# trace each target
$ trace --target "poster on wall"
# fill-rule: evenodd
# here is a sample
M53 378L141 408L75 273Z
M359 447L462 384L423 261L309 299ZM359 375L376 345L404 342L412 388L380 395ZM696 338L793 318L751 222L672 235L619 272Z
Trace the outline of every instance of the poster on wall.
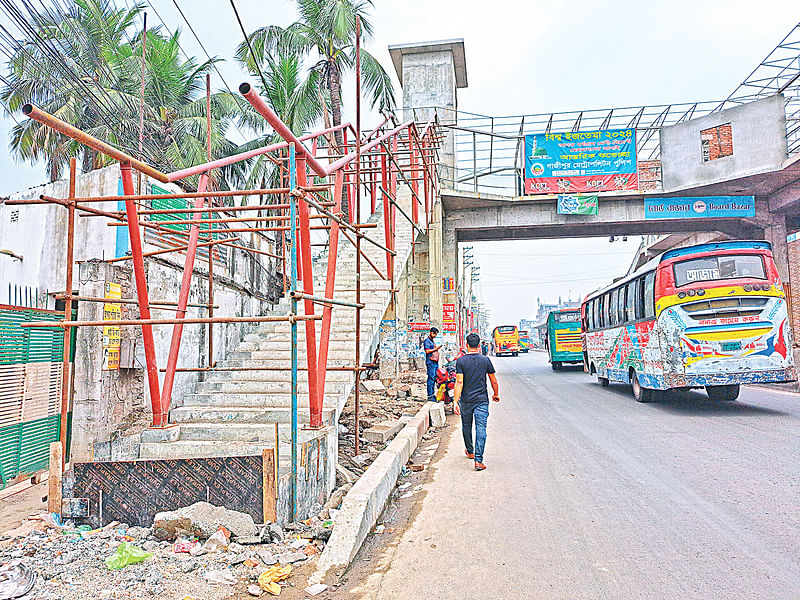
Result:
M542 194L634 190L638 189L635 128L579 132L531 134L525 136L525 168L524 181L526 194Z
M119 364L121 341L121 334L119 326L103 326L103 351L102 370L119 370ZM103 320L108 321L121 320L121 303L103 303ZM121 288L120 284L105 281L104 292L104 298L117 300L121 299Z
M445 303L442 305L443 311L442 328L444 332L457 332L456 323L456 318L455 303Z

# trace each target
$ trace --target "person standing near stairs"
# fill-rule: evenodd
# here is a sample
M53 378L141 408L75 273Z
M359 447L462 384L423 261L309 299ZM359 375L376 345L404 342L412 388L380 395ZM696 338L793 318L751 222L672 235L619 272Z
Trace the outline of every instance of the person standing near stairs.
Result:
M425 359L427 375L427 393L429 401L436 401L436 395L435 382L439 359L439 351L442 345L436 346L435 342L435 338L439 330L435 327L431 327L429 334L423 342L423 349L425 353Z

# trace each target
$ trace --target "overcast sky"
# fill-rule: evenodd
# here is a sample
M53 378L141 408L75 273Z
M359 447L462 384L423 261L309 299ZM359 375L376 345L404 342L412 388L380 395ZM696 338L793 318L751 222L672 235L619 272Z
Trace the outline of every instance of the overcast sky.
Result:
M392 44L458 38L465 40L469 88L459 90L459 109L491 115L523 114L566 110L724 99L800 19L800 2L789 0L579 0L568 1L512 0L489 2L482 0L376 0L372 18L376 33L364 46L375 54L397 82L386 47ZM639 238L611 244L605 238L588 240L528 241L474 244L477 262L481 267L481 291L496 324L534 316L536 297L551 303L561 296L576 299L626 270ZM229 60L241 36L228 0L177 0L209 53L227 60L219 69L233 90L247 77ZM235 0L248 31L267 24L289 24L295 17L294 3L287 0ZM17 164L7 152L0 153L0 195L44 182L44 167ZM205 55L171 0L150 0L170 29L182 29L181 43L186 52L204 59ZM0 119L0 136L7 140L12 119ZM149 24L161 24L157 15L148 6ZM352 119L352 101L345 108L345 119ZM214 86L222 87L222 82L215 76ZM365 129L372 119L364 115Z

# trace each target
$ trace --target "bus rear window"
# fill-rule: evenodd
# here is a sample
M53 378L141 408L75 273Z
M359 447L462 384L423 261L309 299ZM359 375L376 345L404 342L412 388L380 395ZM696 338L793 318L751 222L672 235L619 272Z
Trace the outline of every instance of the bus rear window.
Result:
M516 329L515 327L511 326L502 326L497 328L498 333L513 333Z
M675 286L681 286L696 282L720 280L738 278L753 278L766 279L765 268L762 256L746 255L720 255L693 259L674 264Z
M563 313L555 313L554 316L555 322L562 323L572 322L576 322L580 320L579 313L577 312L567 312Z

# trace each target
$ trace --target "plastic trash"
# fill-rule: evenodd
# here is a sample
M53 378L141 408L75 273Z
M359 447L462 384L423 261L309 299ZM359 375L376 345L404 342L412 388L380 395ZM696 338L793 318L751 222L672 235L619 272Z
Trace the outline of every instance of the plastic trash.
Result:
M225 527L221 527L203 544L203 549L209 552L215 552L225 548L229 545L230 533Z
M259 586L264 590L274 595L279 595L281 591L281 586L277 583L286 579L292 571L292 566L287 564L283 566L275 566L271 567L261 574L258 579Z
M234 585L237 583L237 579L230 571L224 570L211 570L204 573L204 577L210 584L230 585Z
M173 545L173 553L189 553L199 542L185 538L178 538Z
M0 599L4 600L16 598L26 595L33 587L36 580L36 573L24 565L19 560L15 560L0 567Z
M153 555L141 549L127 542L122 542L117 548L115 552L104 561L108 569L114 570L118 570L130 565L142 562Z

